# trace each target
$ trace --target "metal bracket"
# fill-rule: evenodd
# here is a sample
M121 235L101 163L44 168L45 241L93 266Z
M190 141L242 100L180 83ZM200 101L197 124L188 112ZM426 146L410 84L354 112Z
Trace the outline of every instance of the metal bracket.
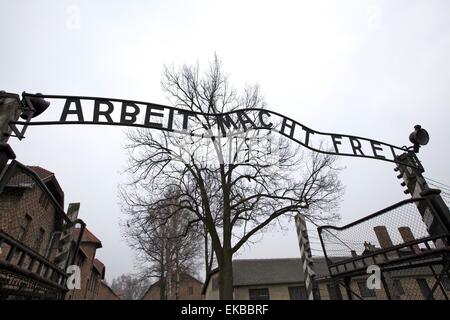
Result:
M10 136L16 137L20 140L24 139L25 137L25 133L32 118L36 110L34 108L29 98L29 96L26 92L22 92L22 99L23 100L19 101L22 108L22 114L20 115L26 115L25 123L23 125L21 129L22 130L19 130L15 123L10 123L9 126L14 133L16 135L12 135Z

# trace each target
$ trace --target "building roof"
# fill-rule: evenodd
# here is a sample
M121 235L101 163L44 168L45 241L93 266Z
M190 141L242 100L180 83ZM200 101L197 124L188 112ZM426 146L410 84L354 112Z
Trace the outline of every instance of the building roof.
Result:
M189 274L185 272L181 272L180 278L180 282L191 279L197 282L201 285L203 285L203 282L202 282L196 278ZM158 279L158 280L151 284L144 294L141 299L145 299L144 298L153 287L158 286L160 285L161 279Z
M25 166L29 169L36 173L42 182L47 182L56 176L55 175L55 174L39 166ZM16 171L14 175L11 179L11 181L24 180L25 180L25 173L19 170L20 171ZM9 164L6 166L9 167Z
M301 267L300 258L280 258L276 259L239 259L233 260L233 286L267 285L268 284L283 284L304 282L305 280L304 274ZM209 280L213 274L219 271L217 267L207 276L202 291L203 295L205 293Z
M63 206L64 202L64 193L54 173L47 170L39 166L26 166L26 168L34 172L41 181L49 190L59 204L59 205ZM31 188L36 184L32 181L36 178L20 169L13 173L15 174L8 181L7 187L12 188Z
M121 297L116 293L112 289L105 281L101 281L101 285L109 291L111 291L109 292L119 300L121 300Z
M33 171L38 175L42 182L44 182L56 198L57 200L60 204L62 207L64 204L64 193L54 173L50 171L39 166L26 166Z
M28 168L32 170L39 176L41 180L45 182L52 178L54 175L54 173L47 170L39 166L27 166Z
M85 228L81 241L83 243L92 243L96 245L98 249L102 247L102 244L100 240L87 228ZM79 233L81 229L79 228L75 228L73 232L73 239L76 241L78 239Z
M304 275L301 268L300 258L287 258L283 259L253 259L233 260L233 286L240 286L251 285L270 284L295 283L304 281Z
M233 260L233 286L265 285L270 284L274 284L297 283L306 281L303 273L300 258L281 258L279 259L239 259ZM325 278L329 275L326 261L324 257L313 257L313 268L317 279ZM220 270L216 267L207 277L203 286L202 293L204 294L211 276Z
M319 279L324 278L329 276L328 266L326 261L325 257L313 257L313 270L315 273L316 280L317 279Z
M7 170L13 174L9 179L5 187L5 190L25 190L34 188L36 185L47 194L55 209L56 209L55 220L55 230L62 230L63 220L69 220L63 208L64 206L64 194L53 172L51 172L39 166L26 166L24 169L22 164L14 160L16 162L16 166L11 165L11 163L7 165Z
M95 258L93 262L93 266L98 272L102 277L102 279L104 278L105 274L105 266L101 261L96 258Z

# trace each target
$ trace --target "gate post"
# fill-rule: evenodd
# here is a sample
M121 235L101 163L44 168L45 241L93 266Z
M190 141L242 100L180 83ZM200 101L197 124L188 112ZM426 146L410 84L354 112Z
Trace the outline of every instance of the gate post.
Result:
M303 215L299 212L295 217L295 221L299 244L300 254L300 258L302 266L302 270L304 274L305 278L305 284L308 300L318 299L316 290L315 277L315 273L313 269L313 263L311 250L307 231L306 222Z
M417 198L423 196L427 197L431 201L424 201L417 204L418 209L431 236L438 235L445 233L449 233L450 227L450 211L439 194L441 191L437 189L431 189L428 185L422 174L425 170L414 152L408 151L396 157L399 162L394 170L400 172L396 177L404 181L400 184L408 188L403 192L406 194L410 194L412 198ZM437 240L436 247L444 247L448 245ZM443 226L447 230L442 230Z

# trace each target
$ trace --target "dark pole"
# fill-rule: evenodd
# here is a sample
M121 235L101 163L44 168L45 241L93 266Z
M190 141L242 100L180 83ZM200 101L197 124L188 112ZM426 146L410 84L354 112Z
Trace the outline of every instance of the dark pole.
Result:
M76 261L76 259L80 246L81 241L85 230L86 224L80 219L78 219L73 222L75 224L80 224L80 230L73 253L73 255L71 259L71 264L74 265ZM67 264L66 267L67 269ZM67 261L69 261L68 259Z
M325 259L329 271L330 283L335 294L337 300L343 300L342 294L339 287L339 283L335 276L332 273L330 266L332 262L328 257L326 249L324 243L323 239L322 234L323 227L320 226L317 228L319 237L321 244L322 250L324 254Z

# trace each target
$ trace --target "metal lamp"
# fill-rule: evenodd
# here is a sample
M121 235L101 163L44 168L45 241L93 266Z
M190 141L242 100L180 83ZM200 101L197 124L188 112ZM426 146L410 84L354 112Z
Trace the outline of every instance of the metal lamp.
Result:
M413 142L413 149L415 153L418 153L419 151L420 146L423 146L429 143L429 136L428 132L419 125L417 125L413 127L415 130L410 134L409 139L412 144Z

